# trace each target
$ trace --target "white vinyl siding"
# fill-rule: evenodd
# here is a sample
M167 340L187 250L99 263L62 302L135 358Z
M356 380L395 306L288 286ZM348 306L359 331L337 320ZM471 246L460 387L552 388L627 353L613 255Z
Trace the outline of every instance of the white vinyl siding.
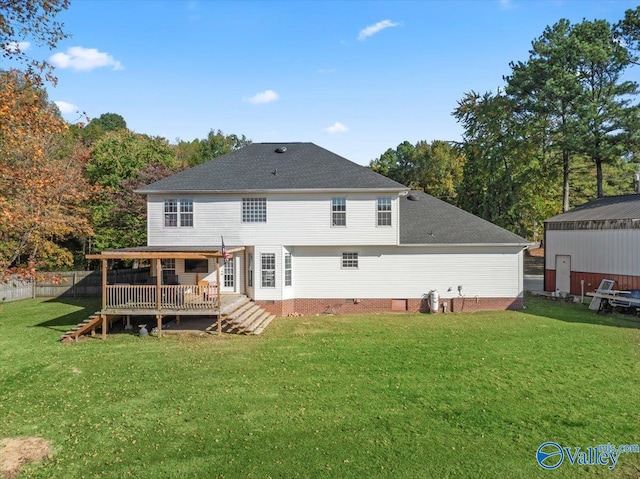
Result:
M470 301L485 297L497 297L512 298L522 296L523 287L522 276L522 252L520 247L388 247L358 247L358 269L343 269L338 260L344 250L338 247L295 247L294 251L296 271L296 298L420 298L434 288L442 298L458 297L458 285L462 285L462 294Z
M354 193L347 197L348 209L348 227L333 227L330 220L332 200L331 195L313 194L274 194L267 197L268 223L242 223L242 195L195 195L193 201L194 225L186 236L181 228L164 228L164 199L159 195L150 195L148 201L148 246L218 246L222 235L228 247L247 245L357 245L396 245L398 241L398 197L392 198L392 227L377 227L375 217L377 209L377 198L375 194ZM259 257L255 256L257 267Z

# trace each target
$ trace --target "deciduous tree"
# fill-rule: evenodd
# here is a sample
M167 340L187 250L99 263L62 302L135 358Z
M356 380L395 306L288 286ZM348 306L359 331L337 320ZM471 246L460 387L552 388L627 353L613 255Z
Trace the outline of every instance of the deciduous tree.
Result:
M180 163L190 166L194 166L211 160L215 158L231 152L251 143L252 142L243 135L239 136L235 134L226 135L220 130L210 130L206 138L192 141L192 142L179 141L175 148Z
M91 202L92 219L95 231L92 247L94 251L126 247L140 246L146 244L146 222L145 199L133 192L137 188L172 174L177 170L175 151L166 139L133 133L127 130L115 130L107 133L95 143L87 168L88 177L97 188L96 192Z
M24 74L31 84L42 85L43 78L55 83L55 78L52 74L52 66L45 61L33 58L28 55L29 44L28 40L34 41L37 45L53 49L59 41L69 36L64 30L64 25L54 19L58 14L69 7L69 0L0 0L0 47L3 57L11 60L17 63L16 67L24 69Z
M0 275L4 280L12 273L33 275L36 267L51 267L70 266L73 260L72 253L60 244L71 238L83 237L92 234L84 204L88 198L89 188L84 175L84 167L87 155L83 149L72 149L70 154L62 154L64 143L62 139L66 124L60 119L58 109L48 101L45 91L33 84L29 78L14 71L0 74L0 112L3 120L0 124Z

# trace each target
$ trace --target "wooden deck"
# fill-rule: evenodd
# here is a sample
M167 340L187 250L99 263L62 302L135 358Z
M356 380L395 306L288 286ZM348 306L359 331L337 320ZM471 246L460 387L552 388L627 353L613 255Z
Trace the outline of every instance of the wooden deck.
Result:
M159 288L154 285L135 285L115 284L106 286L106 296L102 307L103 312L111 314L157 314L161 312L165 314L173 314L179 312L178 314L204 314L217 314L218 306L218 298L217 289L212 286L184 285L163 285ZM144 313L137 313L137 311L144 311Z
M133 326L134 333L140 324L146 324L149 331L155 326L159 336L166 334L195 334L199 335L221 333L246 334L258 335L262 333L275 317L254 303L243 294L222 294L220 310L194 309L165 309L161 310L123 307L99 311L61 336L61 342L73 342L86 335L95 335L96 331L101 331L101 337L104 339L114 323L119 324L120 319L125 324Z

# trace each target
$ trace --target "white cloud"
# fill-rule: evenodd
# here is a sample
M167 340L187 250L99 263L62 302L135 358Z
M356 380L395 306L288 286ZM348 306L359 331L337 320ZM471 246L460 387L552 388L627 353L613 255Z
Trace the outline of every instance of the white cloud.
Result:
M395 22L388 20L383 20L367 27L360 31L358 38L358 40L362 41L371 36L385 29L398 26L399 24Z
M267 91L257 93L253 97L249 98L245 98L244 101L247 101L253 104L264 104L268 103L273 102L279 99L278 93L272 90L265 90Z
M66 114L73 113L78 111L78 107L76 105L63 101L54 101L61 113Z
M99 51L93 48L86 48L77 46L68 48L66 53L59 52L50 57L50 61L56 66L63 69L68 68L79 71L89 71L97 68L106 67L110 67L114 70L120 70L124 69L121 63L107 53Z
M13 53L20 52L24 52L30 48L31 44L31 43L27 41L22 41L24 42L10 42L5 46L6 51Z
M348 128L343 124L339 122L335 122L334 124L324 129L324 131L331 134L347 132Z

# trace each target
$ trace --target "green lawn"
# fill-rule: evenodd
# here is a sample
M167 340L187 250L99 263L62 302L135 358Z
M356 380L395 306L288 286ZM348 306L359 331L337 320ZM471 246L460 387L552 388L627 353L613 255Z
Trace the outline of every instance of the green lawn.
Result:
M547 441L585 448L602 444L640 444L640 323L595 314L583 306L527 297L525 311L464 314L307 317L276 320L260 337L146 338L122 334L70 344L58 343L60 334L98 308L94 300L31 300L0 305L0 437L40 436L53 442L53 458L25 468L21 477L54 478L104 477L167 478L306 477L351 478L637 477L640 471L640 454L622 454L613 472L602 466L571 466L567 460L555 471L543 471L534 458L539 445Z

